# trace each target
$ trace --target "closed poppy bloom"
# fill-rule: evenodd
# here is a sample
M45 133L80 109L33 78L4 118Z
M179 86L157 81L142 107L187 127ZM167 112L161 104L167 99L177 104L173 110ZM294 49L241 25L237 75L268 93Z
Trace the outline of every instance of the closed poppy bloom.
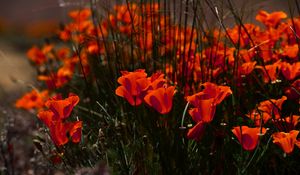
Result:
M189 129L188 134L187 132L187 137L188 139L192 139L196 141L200 141L204 134L205 128L205 123L204 123L201 121L200 121L196 123L196 125Z
M256 148L256 147L258 143L259 135L262 135L266 133L266 129L264 128L260 128L258 127L254 128L250 128L247 126L237 126L232 129L233 134L236 136L241 145L242 145L243 149L250 151Z
M133 72L129 72L125 71L122 72L122 76L117 79L118 83L122 85L115 90L116 95L123 97L133 106L137 106L141 104L144 97L144 93L147 89L149 85L149 82L147 78L146 79L147 75L144 70L139 69Z
M46 90L39 92L36 90L32 90L32 91L27 93L22 97L16 101L15 105L17 108L21 108L26 110L35 109L39 110L43 108L47 99L49 98L48 95L48 91Z
M274 143L280 146L284 152L288 154L293 152L294 146L297 142L297 139L296 139L299 132L300 131L294 130L293 130L288 133L282 132L277 132L272 135L273 139L273 143Z
M79 101L79 97L77 95L70 93L68 98L64 99L62 99L61 95L58 95L54 97L49 99L46 103L46 106L54 113L55 117L55 118L64 119L68 118L70 115L75 105L77 105Z
M287 16L284 12L280 11L275 12L271 13L269 13L265 11L261 10L260 12L259 10L257 17L256 15L256 20L261 22L267 26L268 27L276 27L279 23L281 20L282 19L286 18Z
M158 112L162 114L166 114L171 111L173 100L173 96L175 91L175 87L173 86L172 86L165 88L166 87L157 88L159 89L152 90L148 92L144 99L147 104L152 107Z

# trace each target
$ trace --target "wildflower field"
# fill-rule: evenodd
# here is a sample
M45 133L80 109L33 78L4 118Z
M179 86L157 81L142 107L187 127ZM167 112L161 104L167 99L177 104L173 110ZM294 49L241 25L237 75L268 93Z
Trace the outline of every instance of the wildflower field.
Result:
M49 37L41 38L42 44L35 44L25 53L29 61L36 71L38 84L30 87L14 104L14 108L31 112L36 132L29 143L35 148L36 154L44 165L37 174L53 174L58 171L64 174L228 174L300 174L300 139L298 122L300 118L300 60L300 2L296 0L288 0L288 11L267 11L261 8L254 12L249 11L250 2L237 6L238 1L230 0L177 0L123 1L109 2L91 0L81 3L80 8L69 10L67 23L61 23L59 29ZM0 145L2 168L0 172L4 174L16 174L10 156L14 152L8 139L2 138Z

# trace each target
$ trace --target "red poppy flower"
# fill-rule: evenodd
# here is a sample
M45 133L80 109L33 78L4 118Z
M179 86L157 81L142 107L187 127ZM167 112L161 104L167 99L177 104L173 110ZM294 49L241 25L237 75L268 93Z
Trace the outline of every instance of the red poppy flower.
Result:
M146 95L144 99L147 104L152 107L157 111L162 114L166 114L171 111L173 98L175 87L173 86L171 86L166 88L164 87L149 91L147 95Z
M122 85L118 87L115 92L116 94L117 95L125 98L131 105L136 106L141 104L144 96L144 94L143 92L148 88L149 84L149 82L147 78L146 79L147 75L144 70L142 70L140 69L133 72L129 72L125 71L122 72L123 75L117 80L119 84L121 84Z
M251 151L251 150L255 149L258 143L259 136L260 134L264 134L266 133L266 129L264 128L250 128L247 126L237 126L232 129L233 134L238 138L238 140L242 146L243 148L243 149Z
M272 135L273 139L273 143L274 143L280 146L284 152L288 154L293 152L294 146L297 142L297 139L296 139L299 132L300 131L294 130L293 130L288 133L282 132L277 132Z

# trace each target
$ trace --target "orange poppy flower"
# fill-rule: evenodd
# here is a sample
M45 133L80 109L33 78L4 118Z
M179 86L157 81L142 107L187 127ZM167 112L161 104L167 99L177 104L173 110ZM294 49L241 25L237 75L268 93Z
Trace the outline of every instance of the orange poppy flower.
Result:
M274 12L269 14L268 12L261 10L260 12L259 10L257 17L256 15L256 20L261 22L267 26L268 27L276 27L279 23L281 20L282 19L286 18L287 16L284 12L280 11Z
M15 102L15 106L18 108L21 108L26 110L35 109L39 110L39 109L43 108L46 101L49 97L48 90L44 90L41 92L35 91L37 90L32 90L32 91L27 93L22 97Z
M264 124L270 120L274 115L275 119L277 119L281 118L280 113L280 111L284 102L287 98L286 96L282 96L281 98L276 100L274 99L265 100L265 101L259 103L258 107L249 114L245 115L248 117L252 120L254 121L256 126L260 126L261 124L261 120L263 121L263 125Z
M236 136L241 145L242 145L243 149L250 151L256 148L257 144L258 144L259 135L262 135L266 133L266 129L264 128L250 128L247 126L237 126L232 129L233 134Z
M295 62L297 63L290 64L286 62L282 62L281 67L281 71L284 77L288 80L292 80L296 78L296 77L300 75L300 62Z
M225 98L231 94L232 94L230 87L226 86L220 86L213 83L207 82L202 85L205 87L202 92L208 97L213 98L215 99L215 103L218 104L220 104Z
M294 130L293 130L288 133L282 132L277 132L273 134L272 135L273 139L273 143L274 143L280 146L284 152L288 154L293 152L294 146L297 142L297 139L296 139L299 132L300 131Z
M254 62L248 62L244 63L238 68L238 72L240 76L245 75L246 75L250 74L253 70L256 64L256 61L252 61Z
M145 97L144 98L145 102L150 106L152 107L158 112L162 114L166 114L171 111L172 106L173 96L175 91L175 87L173 86L171 86L166 88L164 87L149 91Z
M143 92L148 88L149 84L149 82L147 78L146 79L147 75L144 70L142 70L140 69L133 72L129 72L125 71L122 72L122 76L117 79L118 83L122 85L118 87L115 92L116 94L117 95L125 98L131 105L136 106L141 104L144 97L144 93Z
M40 120L49 128L50 132L51 139L52 139L55 145L60 146L66 144L69 140L68 135L69 135L74 143L78 143L81 139L82 121L71 122L67 122L63 121L70 116L71 112L76 104L79 102L79 98L77 95L70 93L68 98L64 99L61 98L63 97L59 94L51 98L47 101L45 105L49 108L49 110L41 111L37 115Z
M54 120L54 113L50 110L46 110L44 111L40 111L37 115L38 118L49 128L51 127L52 123ZM58 120L60 119L56 117L56 120Z
M36 46L34 46L27 51L27 57L33 62L38 65L40 65L46 62L47 60L46 54L50 52L52 48L52 46L50 45L48 46L46 46L42 49L41 49Z
M294 115L288 117L277 119L278 120L273 120L274 125L276 126L279 131L283 131L287 132L293 130L298 123L299 121L300 116Z
M299 50L298 44L293 44L295 45L287 45L283 48L283 52L282 55L285 56L289 57L289 58L293 59L297 58Z
M38 76L38 80L43 81L47 84L48 89L52 89L59 88L63 86L71 80L74 72L74 64L69 64L71 65L64 64L63 67L59 68L57 72L55 73L50 73L50 75L40 75ZM68 63L72 63L73 62L69 62ZM67 63L67 62L66 60L65 63Z
M69 12L69 16L75 21L79 21L78 22L86 20L91 16L91 10L86 8L87 9L76 10Z
M148 79L150 83L148 90L152 90L157 89L163 87L163 86L166 82L165 77L164 79L164 75L165 74L161 73L157 72L159 73L155 73L151 75L152 76L148 78Z
M230 89L230 87L224 86L219 86L215 84L208 82L207 82L202 85L205 87L202 91L191 96L187 96L187 101L192 104L195 108L192 108L189 112L189 113L194 121L197 122L200 120L206 123L211 122L214 116L216 105L221 103L226 97L232 93Z
M47 111L42 111L38 113L38 117L49 129L51 138L55 144L55 145L60 146L66 144L68 141L67 133L71 130L69 135L72 137L74 135L74 138L77 142L79 133L77 134L75 134L79 128L80 130L81 128L81 124L73 129L73 123L65 123L59 118L55 117L55 113L54 113L50 110L45 110ZM80 131L81 134L81 129Z
M51 138L55 145L60 146L61 146L67 143L69 140L67 136L67 129L66 124L61 121L53 121L49 128L50 132L50 134Z
M216 104L214 103L214 99L212 98L208 98L210 99L199 99L198 104L198 106L189 110L189 114L193 117L192 118L195 122L202 121L206 123L211 122L213 119L215 112L216 108Z
M45 105L54 113L55 117L62 120L63 119L65 119L69 117L74 107L75 106L77 105L79 101L79 97L77 95L70 93L68 98L64 99L62 99L61 95L58 95L54 97L49 99L46 103Z
M273 82L278 79L278 74L281 66L281 62L279 61L276 62L270 65L266 65L264 70L263 66L256 66L257 69L261 70L263 74L262 73L263 81L266 83L271 82L269 81Z

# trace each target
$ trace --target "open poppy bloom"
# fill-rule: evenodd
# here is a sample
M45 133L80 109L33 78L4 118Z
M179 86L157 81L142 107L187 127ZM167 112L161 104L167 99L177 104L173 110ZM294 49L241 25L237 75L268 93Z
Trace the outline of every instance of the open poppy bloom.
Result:
M17 108L21 108L26 110L35 109L39 110L43 108L47 99L48 99L48 90L45 90L41 92L37 92L36 90L32 90L32 91L27 93L22 97L16 101L15 105Z
M62 120L68 118L70 115L74 107L75 106L77 105L79 101L79 97L77 95L70 93L68 98L64 99L62 99L61 95L58 95L49 99L46 103L45 105L54 113L55 117L57 117Z
M284 12L280 11L275 12L271 13L269 13L265 11L261 10L260 12L259 10L257 17L256 15L256 20L261 22L267 26L268 27L276 27L281 20L282 19L286 18L287 16Z
M175 91L175 87L173 86L171 86L166 88L164 87L149 91L147 95L144 98L145 102L150 106L152 107L158 112L162 114L166 114L171 111L172 106L173 96Z
M286 96L283 96L279 99L271 99L260 102L257 108L251 112L252 113L245 115L254 121L256 126L260 126L261 125L261 121L263 121L263 125L264 124L270 120L274 116L275 119L280 119L280 111L284 102L287 98Z
M256 63L256 61L252 61L254 62L247 62L242 64L238 69L239 76L245 75L244 76L249 74L254 70Z
M266 133L266 129L264 128L260 128L258 127L254 128L250 128L247 126L237 126L232 129L233 134L236 136L241 145L242 145L243 149L250 151L256 148L256 147L258 143L259 135L262 135Z
M294 129L298 123L299 121L300 116L296 115L292 115L284 118L282 118L275 120L273 120L274 125L276 126L279 131L283 131L288 132L292 130L294 130Z
M142 92L146 91L149 85L149 82L147 78L146 79L147 75L144 70L139 69L133 72L129 72L125 71L122 72L122 76L117 79L118 83L122 85L115 90L116 95L123 97L133 106L137 106L141 104L144 97L144 93Z
M267 83L271 81L272 82L278 79L277 76L278 78L278 73L281 66L281 62L279 61L276 62L272 64L264 66L266 67L260 66L258 66L254 67L262 71L263 74L262 75L264 82Z
M273 139L273 143L274 143L280 146L284 152L288 154L293 152L294 146L298 141L296 139L299 132L300 131L294 130L293 130L288 133L282 132L277 132L272 135Z

